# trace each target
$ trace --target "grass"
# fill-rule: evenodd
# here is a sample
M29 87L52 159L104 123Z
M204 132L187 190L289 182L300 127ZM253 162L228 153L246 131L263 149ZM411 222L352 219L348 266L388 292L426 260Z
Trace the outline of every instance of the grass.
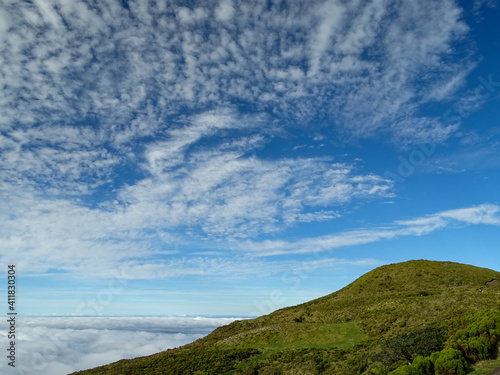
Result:
M494 360L489 360L481 361L477 363L473 366L473 371L468 374L469 375L487 375L491 373L494 369L500 368L500 358L498 358Z
M353 322L324 324L320 323L295 323L284 323L262 327L244 333L231 336L217 343L218 346L233 346L255 348L274 351L294 349L311 348L325 349L330 348L350 349L360 342L364 340L364 334L357 324Z

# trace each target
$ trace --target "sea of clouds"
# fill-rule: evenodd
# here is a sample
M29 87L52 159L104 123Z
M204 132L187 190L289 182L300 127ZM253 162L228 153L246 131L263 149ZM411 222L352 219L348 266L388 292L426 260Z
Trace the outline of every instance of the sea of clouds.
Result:
M9 367L7 355L0 360L0 374L47 375L63 375L117 361L121 359L144 356L187 344L206 335L218 327L232 322L238 318L186 317L18 317L16 328L16 368ZM4 354L7 353L9 343L7 326L4 320L0 334Z

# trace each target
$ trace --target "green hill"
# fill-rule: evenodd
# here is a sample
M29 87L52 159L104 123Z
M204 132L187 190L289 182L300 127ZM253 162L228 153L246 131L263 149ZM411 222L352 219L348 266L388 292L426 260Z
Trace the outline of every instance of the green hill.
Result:
M485 309L500 309L500 272L457 263L415 260L380 267L364 275L339 291L299 305L281 309L256 319L237 321L217 329L207 336L187 345L150 356L126 360L78 373L83 374L254 374L385 374L410 361L420 350L424 351L447 344L461 349L465 344L452 339L457 331L466 329L473 324L470 315ZM426 343L410 356L399 353L401 348L416 348L423 339ZM497 337L487 336L492 343Z

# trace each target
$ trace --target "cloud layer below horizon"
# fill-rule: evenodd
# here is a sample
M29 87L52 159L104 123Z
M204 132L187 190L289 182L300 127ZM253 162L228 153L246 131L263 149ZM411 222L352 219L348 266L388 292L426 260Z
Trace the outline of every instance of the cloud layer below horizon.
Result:
M106 364L123 359L149 355L172 348L184 345L206 335L219 326L231 323L236 318L213 318L199 317L195 318L171 317L94 317L90 318L80 317L18 317L17 328L20 333L17 342L17 374L58 375L62 375ZM11 368L7 365L7 360L0 362L0 371L8 374ZM7 330L3 329L0 335L1 342L7 342L6 334Z

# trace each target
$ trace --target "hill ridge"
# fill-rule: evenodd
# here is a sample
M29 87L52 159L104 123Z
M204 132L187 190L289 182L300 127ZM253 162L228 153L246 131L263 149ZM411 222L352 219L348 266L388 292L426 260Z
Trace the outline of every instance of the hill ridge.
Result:
M150 356L124 361L82 372L77 374L159 374L167 365L171 374L190 374L199 366L204 369L199 374L288 374L287 369L301 357L306 365L302 365L304 374L327 373L359 374L351 361L369 361L379 351L382 343L402 333L429 327L440 327L450 334L467 324L467 316L484 308L497 309L500 304L500 281L500 272L485 268L453 262L445 262L420 259L380 266L366 273L338 291L304 303L280 309L255 319L239 320L216 329L209 335L187 345ZM213 367L213 362L227 364L217 370L222 372L202 372ZM334 372L317 372L323 367ZM192 358L198 358L197 366ZM140 368L140 372L133 372L135 368Z

